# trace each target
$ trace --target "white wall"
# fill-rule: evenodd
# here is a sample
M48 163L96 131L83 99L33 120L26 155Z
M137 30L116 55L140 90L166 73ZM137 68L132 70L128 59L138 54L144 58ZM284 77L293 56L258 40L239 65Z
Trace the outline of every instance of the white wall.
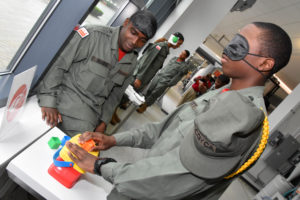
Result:
M236 2L236 0L182 0L178 6L171 14L168 18L162 25L155 36L156 39L163 36L167 38L169 37L169 35L175 32L180 32L184 35L185 39L184 43L180 48L175 50L171 49L170 54L165 62L166 64L169 59L175 56L179 55L182 50L188 49L192 54L196 49L214 29L223 18L230 10Z

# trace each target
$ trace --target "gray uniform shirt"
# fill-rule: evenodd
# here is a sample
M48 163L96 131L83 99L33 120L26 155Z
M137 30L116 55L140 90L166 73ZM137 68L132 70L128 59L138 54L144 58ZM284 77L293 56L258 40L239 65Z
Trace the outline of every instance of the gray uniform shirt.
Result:
M138 61L137 69L136 70L135 75L137 79L141 80L142 83L141 88L148 84L160 68L162 67L165 60L169 52L168 42L166 40L165 42L161 42L154 44L152 44Z
M38 93L39 103L40 107L48 107L57 108L62 115L69 116L77 120L76 122L81 121L84 123L69 123L69 126L80 131L90 130L96 126L102 121L108 124L111 118L115 108L119 103L122 96L126 88L133 79L132 75L136 65L137 57L137 52L128 53L118 62L118 42L120 27L116 28L97 26L86 29L90 34L82 39L77 32L55 62L40 84Z
M159 71L155 77L159 83L166 85L169 87L174 85L181 79L183 75L187 74L187 73L189 69L187 66L187 64L185 61L181 62L177 61L178 57L173 57L166 66ZM157 75L157 79L156 77Z
M148 124L138 129L128 131L114 135L118 146L125 146L138 147L148 149L144 158L134 163L110 163L106 164L101 167L101 173L105 179L114 184L115 188L108 199L120 199L123 195L125 199L158 199L162 200L177 199L182 199L188 196L205 192L214 186L207 181L200 178L194 175L185 168L180 161L179 152L181 142L186 135L194 131L194 121L198 115L205 115L205 111L210 101L221 96L220 92L223 87L205 94L191 102L184 104L176 110L161 122ZM237 91L237 93L249 99L249 103L264 108L263 91L264 87L253 87ZM197 199L218 199L226 187L219 186L212 193L200 195ZM233 130L238 127L237 120L245 120L249 119L248 113L242 113L240 119L233 119L232 123L225 127L218 127L222 129L230 127ZM227 118L231 110L229 106L228 113L216 113L216 115L223 115ZM213 126L218 126L218 123L212 123ZM116 198L113 195L120 195ZM230 179L225 185L230 183Z

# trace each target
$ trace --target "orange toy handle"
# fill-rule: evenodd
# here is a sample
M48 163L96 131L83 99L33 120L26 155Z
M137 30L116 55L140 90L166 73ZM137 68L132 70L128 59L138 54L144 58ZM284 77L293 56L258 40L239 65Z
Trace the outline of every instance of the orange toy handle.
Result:
M85 150L89 152L93 149L93 147L97 146L96 145L94 141L94 140L91 139L87 141L82 144L79 145Z

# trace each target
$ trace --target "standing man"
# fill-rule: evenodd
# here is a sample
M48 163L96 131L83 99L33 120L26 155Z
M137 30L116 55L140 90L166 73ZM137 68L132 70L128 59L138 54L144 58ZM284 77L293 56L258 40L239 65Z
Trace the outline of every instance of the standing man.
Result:
M182 34L178 32L177 32L173 34L174 36L179 38L175 46L174 44L173 44L169 42L165 39L165 41L161 39L147 47L147 48L143 55L139 60L138 63L137 68L134 74L135 78L134 85L133 83L134 87L137 91L142 91L152 79L159 69L161 69L166 58L169 53L169 49L171 48L176 49L181 46L184 41L184 38Z
M58 127L71 136L77 133L87 131L85 130L103 132L109 122L116 107L119 103L124 92L127 87L133 80L132 75L136 66L137 56L136 48L141 48L148 40L154 36L157 28L157 23L155 18L149 11L138 11L129 18L124 21L123 26L115 28L109 27L96 26L85 29L84 27L80 28L49 70L45 77L41 82L38 89L38 97L43 119L45 119L49 125L54 126L61 122Z
M226 91L221 88L208 92L191 102L181 106L160 123L152 123L140 128L109 136L98 133L87 132L81 136L79 143L93 138L98 144L97 149L108 149L113 146L124 146L137 147L146 149L143 158L135 162L117 162L111 158L99 158L89 154L78 146L69 142L65 145L78 157L70 155L74 162L86 171L100 175L105 179L113 184L114 188L108 197L109 200L116 199L150 199L163 200L178 199L217 200L232 181L250 167L257 159L267 143L268 127L268 122L265 116L265 111L263 95L264 85L268 77L277 72L289 62L292 49L292 43L286 32L278 26L270 23L260 22L255 22L242 28L225 49L221 60L224 74L233 79ZM132 153L128 157L132 157Z
M138 61L137 68L135 69L134 74L135 79L133 83L134 89L138 92L142 92L152 79L155 75L159 69L161 69L166 58L169 53L169 49L171 48L175 49L181 46L184 41L184 38L182 34L178 32L173 34L178 40L176 44L171 42L164 38L161 38L154 42L154 44L150 43L146 48L143 53L142 57ZM120 108L126 109L129 103L129 100L125 94L121 101ZM117 114L117 109L116 109L111 120L111 124L114 125L121 121Z
M156 101L156 99L160 97L168 87L171 87L177 84L177 83L183 76L183 75L187 74L189 69L187 63L184 61L189 57L190 53L188 50L183 50L179 56L180 57L173 57L165 67L159 72L155 75L148 88L145 97L145 103L141 105L139 109L136 110L140 113L142 113L150 106Z

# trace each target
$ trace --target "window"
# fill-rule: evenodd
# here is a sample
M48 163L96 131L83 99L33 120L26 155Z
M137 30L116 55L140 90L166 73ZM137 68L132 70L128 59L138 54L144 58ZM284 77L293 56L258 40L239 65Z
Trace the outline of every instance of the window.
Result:
M10 72L14 66L11 62L18 50L21 46L26 37L51 0L10 0L8 1L0 1L0 56L0 73Z
M110 22L123 7L124 6L127 4L128 0L100 0L99 2L94 8L83 23L83 25L109 25Z

